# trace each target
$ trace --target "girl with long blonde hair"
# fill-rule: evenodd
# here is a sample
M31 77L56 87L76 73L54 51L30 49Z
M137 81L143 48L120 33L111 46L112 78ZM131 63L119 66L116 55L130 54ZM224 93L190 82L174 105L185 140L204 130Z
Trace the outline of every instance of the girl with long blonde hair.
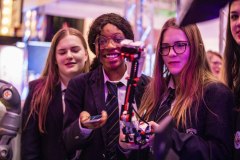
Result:
M173 18L168 20L163 26L158 43L153 77L144 94L139 111L141 115L145 114L146 119L151 125L155 129L159 127L157 123L168 115L172 115L175 126L170 135L172 148L179 157L181 159L187 160L192 158L200 160L213 159L231 159L231 111L233 107L233 97L231 91L223 84L213 77L209 70L204 47L200 32L196 24L180 27L176 25L176 19ZM170 98L170 90L174 91L175 99L166 107L165 102Z
M81 32L76 29L66 27L59 30L54 36L52 40L49 52L44 69L39 79L29 82L29 93L24 104L23 113L21 145L21 157L25 160L32 159L45 160L49 159L54 160L65 160L66 156L63 142L62 141L63 117L65 109L64 100L64 91L66 88L70 79L79 74L88 72L90 65L89 56L87 50L87 44Z

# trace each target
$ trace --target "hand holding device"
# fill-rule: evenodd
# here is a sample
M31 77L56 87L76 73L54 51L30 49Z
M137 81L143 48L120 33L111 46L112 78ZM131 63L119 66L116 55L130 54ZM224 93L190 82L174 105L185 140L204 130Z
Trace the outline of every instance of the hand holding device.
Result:
M101 120L102 116L103 115L96 115L94 116L90 116L90 120L83 122L86 124L99 122Z
M90 115L87 111L83 111L82 113L81 111L79 118L81 123L83 127L90 129L96 129L101 127L106 123L107 119L107 113L106 111L102 111L101 115L90 116Z
M146 144L141 145L137 144L133 141L129 142L127 144L124 140L128 139L127 138L126 136L130 136L132 137L132 141L134 138L134 134L128 135L124 134L122 129L120 129L119 142L120 147L124 150L138 150L141 146L141 149L143 149L149 146L149 142L144 143Z
M140 145L142 149L149 145L150 137L151 137L153 132L151 127L150 124L145 123L145 122L133 121L128 121L130 122L125 121L121 121L122 127L122 133L126 136L120 141L127 143L134 144L139 147ZM129 149L131 149L130 147Z

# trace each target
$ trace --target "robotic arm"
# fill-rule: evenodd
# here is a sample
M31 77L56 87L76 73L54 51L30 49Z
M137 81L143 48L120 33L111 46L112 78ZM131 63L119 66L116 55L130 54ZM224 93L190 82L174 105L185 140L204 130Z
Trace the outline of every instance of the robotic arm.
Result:
M4 105L6 108L6 112L0 122L0 160L11 160L12 158L12 151L10 145L11 140L16 136L20 126L21 118L20 113L21 115L21 103L20 96L16 88L9 83L2 80L0 80L0 100Z
M138 114L136 110L135 112L133 105L134 101L135 89L139 80L140 74L138 74L139 65L139 61L141 57L142 52L144 51L144 47L143 43L138 42L134 42L130 40L123 40L121 43L121 51L122 55L127 61L131 62L131 66L130 75L128 79L124 105L122 107L120 120L123 122L123 126L122 130L124 135L126 136L124 140L122 140L123 142L130 143L134 143L140 146L144 145L145 144L149 141L149 138L152 133L151 128L147 122L141 117ZM140 125L140 121L144 122L144 125ZM140 120L139 122L136 118L136 115Z

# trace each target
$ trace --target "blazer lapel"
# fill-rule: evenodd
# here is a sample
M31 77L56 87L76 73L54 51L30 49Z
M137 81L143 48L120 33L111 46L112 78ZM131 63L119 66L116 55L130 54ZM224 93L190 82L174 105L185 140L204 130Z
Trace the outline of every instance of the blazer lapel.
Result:
M101 113L104 109L106 112L105 100L104 83L104 79L102 71L102 67L98 67L95 71L91 78L90 79L92 83L91 84L92 94L93 92L93 96L92 98L94 99L96 106L96 107L98 114L102 114ZM106 144L106 128L105 124L102 128L101 126L101 130L103 137L104 143Z
M49 106L49 114L51 114L47 116L51 117L56 125L55 126L61 130L62 130L62 124L64 122L59 122L60 119L63 119L63 109L62 98L61 89L61 85L57 85L57 86L55 90L53 98ZM59 125L60 123L61 125Z
M101 70L101 68L100 66L92 76L90 79L91 81L91 88L93 95L92 99L93 98L94 99L96 106L96 107L98 114L101 114L102 110L106 110L105 105L105 100L104 89L103 74Z

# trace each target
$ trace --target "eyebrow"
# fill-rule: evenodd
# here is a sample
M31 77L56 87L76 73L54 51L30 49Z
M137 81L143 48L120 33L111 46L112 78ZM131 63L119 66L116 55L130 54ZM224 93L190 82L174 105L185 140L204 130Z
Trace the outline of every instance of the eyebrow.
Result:
M115 33L110 36L111 37L117 35L125 36L123 35L125 34L119 33ZM100 36L107 37L107 36L102 35L101 33Z
M74 48L82 48L78 45L70 47L71 49Z
M189 41L187 40L181 40L173 42L173 44L177 43L181 42L179 43L184 42L188 42L189 44ZM171 43L163 42L161 43L164 44L169 44Z
M230 11L230 14L238 14L238 12L236 11Z
M80 45L73 45L75 46L71 46L70 49L73 48L81 48ZM61 49L56 49L56 51L66 50L66 48L59 48Z
M63 51L67 49L64 48L60 48L60 49L55 50L57 51Z

